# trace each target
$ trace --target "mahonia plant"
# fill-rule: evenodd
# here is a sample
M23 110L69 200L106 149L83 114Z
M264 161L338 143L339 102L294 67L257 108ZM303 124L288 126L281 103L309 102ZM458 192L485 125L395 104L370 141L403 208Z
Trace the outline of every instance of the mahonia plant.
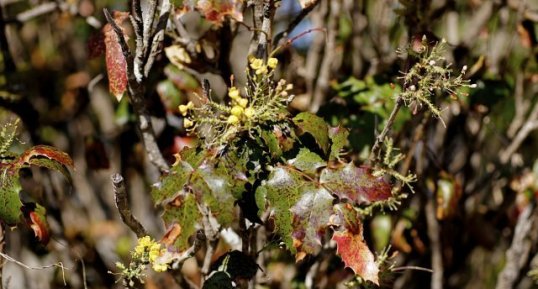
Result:
M379 268L374 256L364 241L361 209L389 202L394 199L389 182L382 176L374 176L368 166L359 166L344 159L343 150L350 132L342 127L329 127L322 118L310 113L304 112L293 117L286 108L293 98L291 91L293 86L282 80L273 80L278 61L275 57L264 60L251 57L247 69L247 82L244 88L233 86L228 89L229 104L220 104L211 100L208 95L199 96L197 101L179 107L180 112L185 116L184 125L201 140L198 146L184 150L177 155L177 160L170 171L152 191L153 201L164 208L163 219L168 228L180 226L181 230L169 251L181 252L190 248L189 240L203 223L205 206L221 228L229 228L239 217L234 208L237 204L245 217L254 223L271 224L270 228L281 238L281 242L299 261L309 254L317 254L320 250L328 232L337 246L337 252L348 267L363 279L378 284ZM269 216L265 223L261 218L265 211Z
M46 209L38 203L23 202L20 197L22 189L19 179L19 173L21 169L33 166L43 167L60 172L71 182L69 168L73 169L73 161L67 154L52 147L44 145L40 145L34 146L26 150L21 154L14 154L8 150L16 139L19 120L3 124L0 130L0 221L10 226L14 226L20 223L25 223L32 229L36 237L41 243L45 244L49 241L50 235L46 218Z

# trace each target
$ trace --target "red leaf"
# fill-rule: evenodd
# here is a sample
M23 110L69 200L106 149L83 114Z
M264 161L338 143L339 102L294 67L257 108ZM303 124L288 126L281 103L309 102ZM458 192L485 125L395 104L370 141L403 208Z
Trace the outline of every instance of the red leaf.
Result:
M226 16L229 16L238 21L242 21L243 17L241 11L239 10L240 6L241 0L199 0L196 5L196 9L210 22L211 22L217 26L221 26L224 21Z
M391 186L382 178L375 177L370 173L370 169L366 167L356 167L352 162L344 166L335 169L333 168L326 168L321 172L320 183L324 185L328 188L341 199L346 199L358 204L368 203L385 200L391 197Z
M334 232L332 239L337 243L337 252L345 263L345 266L350 268L359 276L364 279L372 282L377 285L379 285L378 275L379 269L375 261L373 254L365 243L363 238L362 231L356 234L354 234L347 230L339 231Z
M25 218L26 222L30 228L34 231L35 236L42 244L46 245L50 240L49 227L46 218L46 209L38 204L32 203L25 203L21 209Z
M44 157L57 162L67 167L72 168L74 167L73 161L68 154L57 149L53 147L44 145L37 145L27 150L18 158L17 163L18 166L27 165L32 164L32 159L37 158Z
M115 96L118 101L120 101L127 87L127 66L125 58L119 43L119 39L111 24L108 23L103 27L104 39L106 50L106 63L109 82L109 91ZM129 17L129 12L124 12L114 11L113 17L116 24L120 27L123 22Z

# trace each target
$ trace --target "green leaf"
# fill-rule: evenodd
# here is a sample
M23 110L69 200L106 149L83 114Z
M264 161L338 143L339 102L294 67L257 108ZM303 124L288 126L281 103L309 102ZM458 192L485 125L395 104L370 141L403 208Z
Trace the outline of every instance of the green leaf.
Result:
M333 127L329 128L329 137L331 141L330 154L330 160L339 160L340 158L340 153L342 149L346 146L348 141L349 132L350 131L345 128L339 126L337 127Z
M293 118L293 122L301 129L302 133L307 133L311 134L324 153L327 153L329 146L328 126L325 121L321 118L311 113L305 112L299 114Z
M268 148L273 158L277 158L281 156L282 154L282 149L280 148L278 139L272 131L262 130L261 135L261 139L262 137L263 141Z
M179 251L183 251L189 248L190 246L188 241L191 236L195 234L196 230L195 226L201 220L202 216L198 209L195 196L190 193L183 192L172 201L166 205L162 218L166 226L169 227L174 224L179 224L181 227L181 233L174 244Z
M347 164L347 165L336 168L326 168L322 170L320 178L320 183L331 190L336 195L341 199L346 199L356 204L368 204L373 202L386 200L391 197L391 186L382 178L375 177L370 173L370 169L365 167L358 167L351 163Z
M296 252L293 242L292 236L293 230L293 215L289 208L295 205L300 198L301 194L301 187L305 184L299 172L289 170L284 167L278 167L273 170L264 184L258 188L256 194L258 195L264 192L267 200L270 204L274 212L275 230L282 238L287 247L294 253Z
M288 161L288 163L303 172L309 175L316 175L317 170L322 167L326 166L326 162L318 155L312 152L306 148L301 148L299 152L295 158Z
M0 173L0 219L10 226L15 225L21 221L21 208L23 205L19 197L19 193L21 190L21 186L18 179L18 172L15 174L11 173L4 168Z
M329 220L333 212L333 196L327 190L322 187L317 187L312 183L308 183L301 187L302 194L299 200L290 209L294 216L293 225L294 230L292 235L294 240L293 244L298 251L310 254L315 253L321 245L321 239L329 223Z
M231 176L226 174L225 170L219 168L215 169L209 162L200 166L195 172L192 177L190 186L197 195L201 196L202 200L209 206L213 215L222 226L227 227L231 225L234 219L234 208L235 198L231 193L232 189L231 182L232 184Z
M211 275L210 276L204 283L202 289L231 289L235 288L232 283L232 280L229 275L225 272L221 271L217 271Z
M65 166L60 163L56 162L56 161L45 158L34 158L29 161L29 165L33 165L46 168L49 169L59 172L70 182L68 183L72 183L72 180L71 175Z
M151 194L155 204L159 204L170 198L174 198L176 194L183 190L183 188L187 182L191 174L194 170L192 166L188 162L184 161L180 161L177 165L173 166L170 172L162 178L160 183L152 188Z

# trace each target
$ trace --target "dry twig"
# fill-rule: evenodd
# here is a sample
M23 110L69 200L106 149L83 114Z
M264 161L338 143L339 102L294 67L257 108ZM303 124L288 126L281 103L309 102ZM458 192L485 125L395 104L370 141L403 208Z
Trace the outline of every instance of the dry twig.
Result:
M116 206L121 216L122 221L136 234L139 239L147 235L148 235L146 230L136 218L132 214L129 204L126 190L123 177L117 173L111 177L115 195L115 200Z

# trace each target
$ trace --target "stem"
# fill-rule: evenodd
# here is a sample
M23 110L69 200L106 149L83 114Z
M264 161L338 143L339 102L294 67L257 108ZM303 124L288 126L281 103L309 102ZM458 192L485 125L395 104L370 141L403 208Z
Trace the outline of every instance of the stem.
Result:
M137 219L133 216L130 208L128 200L123 177L117 173L111 177L115 195L115 200L116 206L121 216L122 221L136 234L139 239L147 235L147 231L145 229Z
M381 145L384 141L390 131L391 130L397 115L404 102L402 97L398 96L394 107L388 119L386 124L381 133L377 136L374 144L372 148L369 160L370 160L370 163L376 163L380 162Z

